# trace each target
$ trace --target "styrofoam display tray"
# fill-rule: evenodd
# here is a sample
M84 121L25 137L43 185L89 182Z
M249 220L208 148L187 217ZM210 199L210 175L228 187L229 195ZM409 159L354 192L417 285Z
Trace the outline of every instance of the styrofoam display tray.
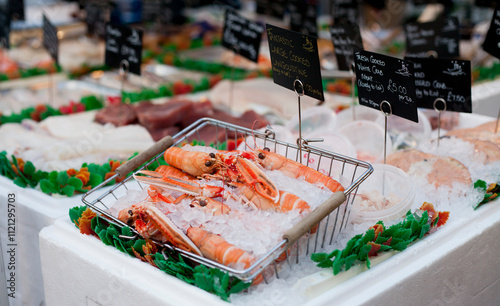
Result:
M54 223L56 219L67 216L70 208L81 204L81 194L70 198L65 197L57 198L46 195L40 191L28 188L20 188L7 178L0 176L0 230L3 267L1 267L0 284L7 279L12 270L7 270L11 256L7 252L11 247L15 248L16 257L15 268L16 290L15 299L9 298L10 305L44 305L44 293L39 246L39 232L44 228ZM11 246L8 240L8 222L7 206L9 194L15 193L15 246ZM4 286L0 290L0 295L5 295Z
M306 305L354 305L361 304L392 305L472 305L500 305L500 268L498 264L500 225L500 202L496 200L479 208L472 216L446 226L400 253L389 253L373 260L371 269L366 271L366 267L359 266L333 277L331 269L324 269L300 280L290 290L298 291L306 300ZM40 232L40 248L45 294L47 305L223 305L227 304L215 296L168 275L153 267L103 244L96 238L81 234L66 216ZM277 291L265 305L281 305L285 299L286 292Z

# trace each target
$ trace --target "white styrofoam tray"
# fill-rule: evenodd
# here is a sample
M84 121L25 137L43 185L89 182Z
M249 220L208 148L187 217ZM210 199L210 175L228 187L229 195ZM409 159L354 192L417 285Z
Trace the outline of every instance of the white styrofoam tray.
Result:
M300 280L295 287L306 297L309 305L345 305L366 304L399 305L410 303L417 305L444 305L450 303L457 305L480 304L500 305L500 266L497 261L500 250L500 213L498 200L479 208L469 219L458 220L443 227L435 233L420 240L403 252L387 255L375 261L370 270L359 266L333 277L331 270L324 270ZM40 249L46 301L48 305L146 305L150 304L161 305L223 305L223 301L214 296L164 273L159 270L103 244L94 237L82 235L67 218L62 218L40 232ZM286 292L278 293L274 301L269 301L268 305L279 305Z

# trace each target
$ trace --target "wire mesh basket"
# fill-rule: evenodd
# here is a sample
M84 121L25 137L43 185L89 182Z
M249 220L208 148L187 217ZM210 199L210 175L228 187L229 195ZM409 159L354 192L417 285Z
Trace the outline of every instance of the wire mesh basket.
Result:
M173 137L167 136L152 147L121 166L116 170L116 174L84 195L82 201L93 210L99 213L110 222L120 227L129 227L136 236L123 238L134 239L141 236L136 230L118 219L109 212L109 208L121 197L126 195L128 190L147 188L130 176L102 193L97 192L99 188L105 186L111 181L119 177L125 177L138 168L137 171L143 170L150 166L159 166L165 150L169 147L183 144L202 139L203 134L218 135L215 147L220 147L221 144L231 142L238 143L238 139L252 137L255 145L266 147L273 151L281 154L292 160L303 161L304 164L335 178L339 177L346 182L341 182L346 190L337 192L318 207L309 213L283 235L283 239L264 255L259 258L249 267L245 269L235 269L206 258L175 247L169 244L161 244L166 250L180 254L185 258L197 263L222 270L244 281L252 281L259 275L263 275L265 281L269 271L279 278L278 257L282 262L285 251L288 264L299 261L299 254L306 255L332 243L334 239L348 223L351 208L359 186L373 171L372 166L368 163L310 146L307 142L302 142L301 147L275 139L275 133L270 129L260 132L208 118L203 118L194 123ZM242 142L246 149L249 144ZM267 273L262 273L266 269Z

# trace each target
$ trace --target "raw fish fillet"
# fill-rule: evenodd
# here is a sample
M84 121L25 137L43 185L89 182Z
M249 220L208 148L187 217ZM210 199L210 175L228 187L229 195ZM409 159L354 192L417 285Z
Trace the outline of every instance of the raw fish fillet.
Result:
M116 126L122 126L130 124L137 122L137 116L135 112L134 107L129 104L122 104L118 105L109 106L101 110L97 113L95 117L95 121L102 124L110 123Z

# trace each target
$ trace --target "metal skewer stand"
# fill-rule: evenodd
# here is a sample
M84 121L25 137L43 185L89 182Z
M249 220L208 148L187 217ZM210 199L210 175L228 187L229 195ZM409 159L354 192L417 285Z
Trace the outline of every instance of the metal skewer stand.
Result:
M494 131L495 135L498 131L499 122L500 118L500 109L499 107L499 111L498 113L496 122L495 127L495 133Z
M123 98L124 88L125 83L129 70L129 62L125 59L120 62L119 73L119 74L122 78L121 83L121 92ZM128 101L124 101L122 102L129 103Z
M426 52L426 56L429 58L438 58L438 53L434 50L430 50Z
M386 152L388 129L388 118L391 114L392 116L392 108L391 104L388 101L384 100L380 103L380 110L384 116L385 122L384 144L384 164L386 164ZM387 112L383 110L383 106L386 105L387 105L389 109L389 111Z
M434 101L433 106L434 110L438 113L438 131L437 146L439 147L440 136L441 122L441 113L447 110L447 105L446 101L442 98L438 98ZM437 106L438 101L443 103L443 109L439 109Z
M229 102L229 107L230 113L233 109L233 105L234 85L234 79L235 65L235 61L240 52L240 50L239 46L235 45L234 44L232 49L233 51L233 64L231 65L230 86L229 95L230 93Z
M350 66L349 64L350 69L349 71L351 75L351 92L352 104L351 108L352 108L353 121L356 121L355 108L356 103L355 96L355 88L356 76L354 72L355 70L355 65L354 61L351 61Z
M0 41L0 51L5 47L3 46L6 46L5 38L2 38ZM0 98L2 94L2 83L0 80ZM0 52L1 57L2 55L3 57L3 52Z
M391 105L388 101L384 100L380 103L380 110L384 116L385 129L384 136L384 164L386 164L387 141L388 129L388 117L393 114L392 113L392 107ZM385 201L385 172L383 173L382 182L382 194ZM388 112L384 111L383 105L387 105L389 109Z
M311 142L323 142L324 140L323 138L319 138L305 139L302 137L301 116L301 98L304 94L304 88L303 84L299 79L295 79L293 84L294 90L297 96L298 100L299 132L299 137L297 140L297 144L299 151L299 160L301 164L302 162L302 149L307 149L308 143Z

